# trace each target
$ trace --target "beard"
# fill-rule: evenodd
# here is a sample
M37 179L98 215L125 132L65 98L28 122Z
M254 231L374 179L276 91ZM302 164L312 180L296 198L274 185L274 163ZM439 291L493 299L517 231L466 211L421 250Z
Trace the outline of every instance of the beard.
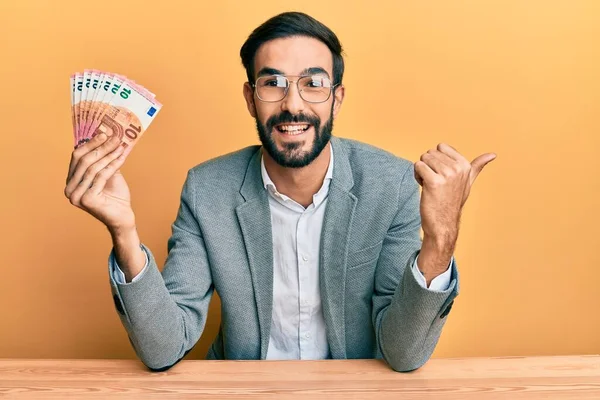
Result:
M293 115L287 111L271 116L264 125L257 118L255 119L259 138L264 148L267 152L280 166L288 168L302 168L308 165L318 157L330 140L333 128L333 103L329 118L321 128L321 120L316 116L301 114ZM284 123L306 123L312 125L315 133L311 149L307 151L300 151L304 143L301 141L289 143L283 143L283 150L279 149L272 136L275 126Z

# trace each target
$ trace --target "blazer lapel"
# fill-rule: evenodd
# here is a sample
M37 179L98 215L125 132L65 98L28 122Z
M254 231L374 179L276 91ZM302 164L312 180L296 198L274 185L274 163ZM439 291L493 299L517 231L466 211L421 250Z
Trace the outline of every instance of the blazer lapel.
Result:
M264 189L260 169L261 152L259 149L249 162L244 181L240 192L246 201L235 209L244 240L252 278L260 328L260 358L265 360L269 342L272 312L273 278L273 249L271 219L269 204L266 192Z
M345 325L345 295L347 248L350 230L354 214L357 199L350 191L354 183L347 153L339 139L333 137L331 141L334 153L333 177L330 186L321 236L320 275L320 285L323 311L327 329L327 337L332 358L339 359L346 358Z

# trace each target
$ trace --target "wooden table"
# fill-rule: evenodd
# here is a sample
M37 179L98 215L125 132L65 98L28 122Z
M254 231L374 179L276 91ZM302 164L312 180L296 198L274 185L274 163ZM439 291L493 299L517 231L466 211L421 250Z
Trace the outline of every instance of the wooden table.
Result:
M0 360L0 399L89 399L125 399L202 398L217 399L228 398L313 399L384 398L407 399L475 399L479 400L496 399L600 399L600 356L558 356L554 357L527 357L432 359L421 369L408 373L397 373L389 369L384 362L375 360L279 361L183 361L168 371L160 373L149 372L140 362L131 360Z

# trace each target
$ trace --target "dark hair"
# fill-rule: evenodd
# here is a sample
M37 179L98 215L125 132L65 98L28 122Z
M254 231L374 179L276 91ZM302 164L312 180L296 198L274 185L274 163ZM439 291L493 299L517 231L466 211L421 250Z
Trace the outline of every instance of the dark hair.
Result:
M295 36L304 36L314 38L324 43L330 49L333 59L333 84L340 84L342 80L344 71L344 61L342 55L342 47L340 42L334 32L326 26L312 17L304 13L298 12L285 12L271 18L258 27L253 31L240 49L240 54L242 63L246 70L248 81L254 83L254 61L256 53L262 44L271 40Z

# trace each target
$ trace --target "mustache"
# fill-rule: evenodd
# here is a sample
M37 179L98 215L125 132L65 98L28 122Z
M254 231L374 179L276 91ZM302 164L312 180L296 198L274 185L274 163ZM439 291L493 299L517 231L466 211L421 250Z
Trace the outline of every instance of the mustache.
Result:
M310 115L302 114L292 115L289 111L285 111L281 113L272 116L268 119L266 124L269 129L273 128L276 125L286 123L307 123L312 125L316 128L318 128L320 124L320 120L318 117Z

